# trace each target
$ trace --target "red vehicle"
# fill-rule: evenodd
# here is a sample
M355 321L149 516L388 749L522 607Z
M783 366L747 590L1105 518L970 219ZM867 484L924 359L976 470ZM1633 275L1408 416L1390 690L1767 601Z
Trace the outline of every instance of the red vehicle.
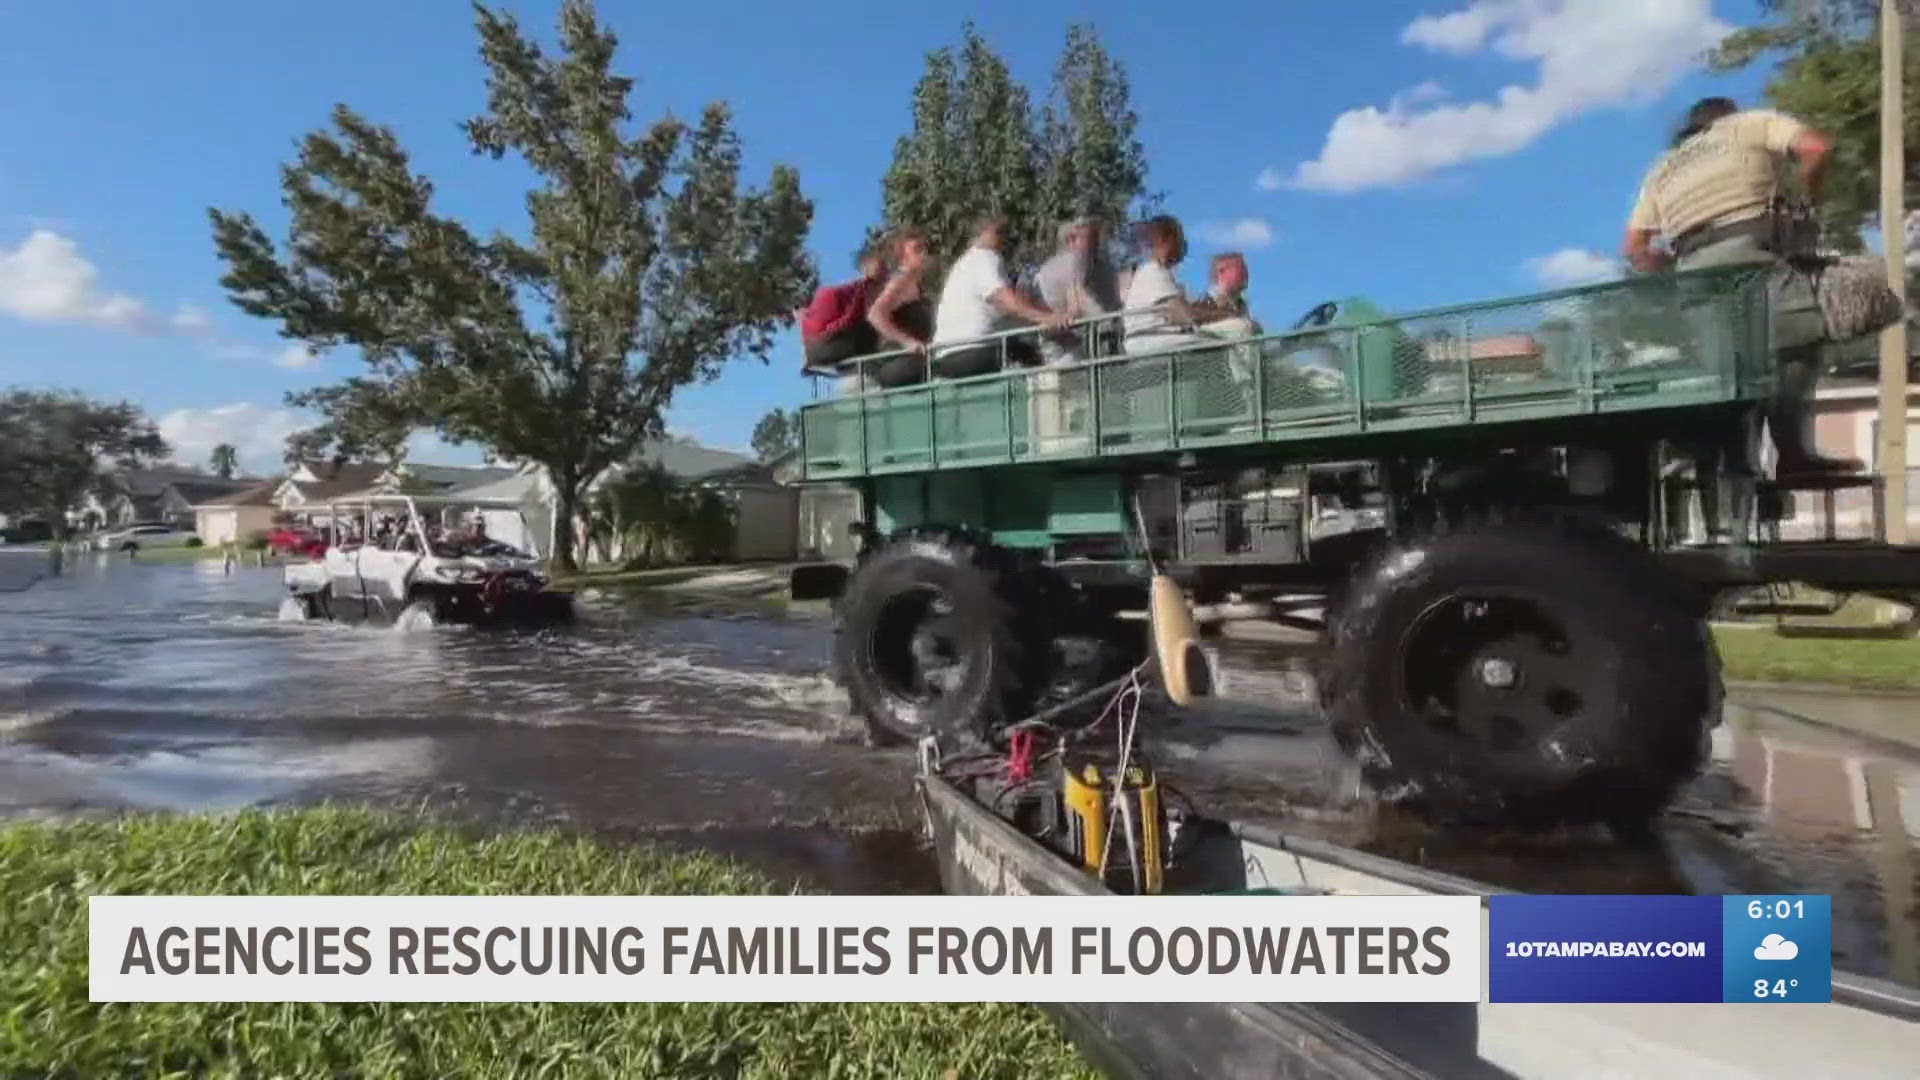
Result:
M268 545L271 551L278 555L297 555L309 558L321 558L328 547L325 540L316 530L300 527L278 526L268 534Z

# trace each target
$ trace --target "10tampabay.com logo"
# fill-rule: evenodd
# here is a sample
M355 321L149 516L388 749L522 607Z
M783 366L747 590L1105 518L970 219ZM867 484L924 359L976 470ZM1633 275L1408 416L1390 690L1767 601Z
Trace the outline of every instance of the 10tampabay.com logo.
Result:
M1831 994L1830 898L1826 896L1496 896L1489 899L1489 1000L1496 1002L1828 1002Z

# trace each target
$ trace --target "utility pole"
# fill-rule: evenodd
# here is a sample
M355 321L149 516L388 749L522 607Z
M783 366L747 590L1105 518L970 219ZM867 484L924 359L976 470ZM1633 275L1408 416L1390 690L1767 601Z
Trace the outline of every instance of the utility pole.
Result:
M1882 71L1881 124L1881 226L1889 283L1905 304L1906 295L1906 238L1904 138L1903 24L1900 0L1881 0ZM1901 545L1907 541L1907 396L1908 346L1905 317L1881 334L1877 454L1884 483L1884 524L1887 542Z

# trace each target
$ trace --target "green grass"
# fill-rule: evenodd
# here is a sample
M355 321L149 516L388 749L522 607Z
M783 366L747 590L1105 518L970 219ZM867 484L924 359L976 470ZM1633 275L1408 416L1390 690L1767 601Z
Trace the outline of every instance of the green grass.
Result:
M1920 639L1842 638L1801 638L1782 636L1769 626L1715 627L1715 635L1723 660L1725 677L1730 680L1821 684L1873 690L1920 690Z
M0 826L0 1077L684 1077L1041 1077L1094 1076L1042 1013L1030 1006L901 1004L91 1004L87 984L87 896L98 894L738 894L777 891L775 883L729 862L647 846L619 846L561 831L484 832L475 827L375 811L326 808L213 816L146 816Z

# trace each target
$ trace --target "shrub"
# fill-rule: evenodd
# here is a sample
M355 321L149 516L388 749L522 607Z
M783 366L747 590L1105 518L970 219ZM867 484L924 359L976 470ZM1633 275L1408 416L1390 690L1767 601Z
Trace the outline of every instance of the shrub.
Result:
M196 548L204 546L204 541L197 535L192 535L185 540L184 545L189 548Z
M269 547L269 534L263 530L256 530L248 535L243 545L245 550L253 552L264 551Z

